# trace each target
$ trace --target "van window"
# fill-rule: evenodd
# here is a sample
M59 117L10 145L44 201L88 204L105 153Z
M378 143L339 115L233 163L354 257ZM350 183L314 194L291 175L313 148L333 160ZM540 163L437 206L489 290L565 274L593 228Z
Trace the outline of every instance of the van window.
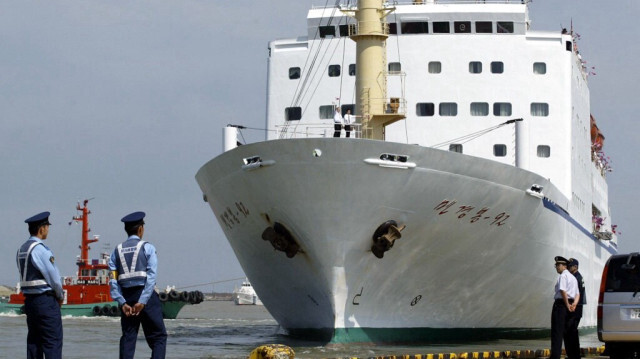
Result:
M628 256L612 257L609 263L605 291L608 292L640 292L640 256L635 255L631 258L630 265L627 266Z

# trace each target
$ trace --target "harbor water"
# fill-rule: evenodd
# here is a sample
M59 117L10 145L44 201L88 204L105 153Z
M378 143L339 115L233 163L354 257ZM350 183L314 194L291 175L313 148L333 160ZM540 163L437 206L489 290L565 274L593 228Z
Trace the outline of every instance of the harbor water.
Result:
M457 353L475 351L532 350L549 348L549 340L505 340L476 343L431 345L427 346L397 346L362 344L354 344L334 346L324 346L320 343L289 338L281 330L264 306L238 306L229 301L206 301L200 304L185 306L176 320L165 320L168 334L167 358L245 358L258 346L265 344L283 344L293 348L297 358L332 358L351 357L366 358L375 356L440 353ZM87 358L104 359L117 358L120 333L119 318L91 317L63 317L64 337L63 357L69 359L83 359ZM25 316L0 314L0 358L22 358L26 356L26 343L27 329ZM140 328L135 358L149 358L150 352ZM596 347L603 344L598 341L596 333L581 335L581 347Z

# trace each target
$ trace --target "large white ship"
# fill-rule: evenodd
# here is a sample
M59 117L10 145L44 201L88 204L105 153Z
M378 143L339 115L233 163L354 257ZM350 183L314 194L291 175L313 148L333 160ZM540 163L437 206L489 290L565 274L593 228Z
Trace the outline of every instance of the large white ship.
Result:
M528 1L417 1L389 4L380 0L362 0L351 4L314 8L308 12L306 36L270 42L269 48L266 141L236 147L235 127L226 127L226 151L203 166L196 175L197 182L262 302L280 325L293 335L313 336L331 342L425 342L442 340L528 337L548 334L556 273L553 258L558 255L578 258L587 289L587 304L581 326L595 327L598 286L604 262L616 249L616 237L611 225L606 178L608 164L599 157L603 139L590 112L588 77L572 29L545 32L529 30ZM343 116L348 109L357 115L351 138L334 138L334 107L338 105Z

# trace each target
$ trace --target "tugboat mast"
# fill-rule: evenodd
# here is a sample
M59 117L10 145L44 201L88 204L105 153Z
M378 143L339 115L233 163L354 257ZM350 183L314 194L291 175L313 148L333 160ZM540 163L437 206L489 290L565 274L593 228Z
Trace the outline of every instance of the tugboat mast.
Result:
M80 248L81 250L81 254L77 261L78 269L78 279L85 277L93 277L91 270L96 268L89 263L89 251L90 249L89 244L99 241L97 238L89 239L89 232L92 230L89 228L88 215L91 213L87 206L89 200L85 199L82 206L78 203L76 208L78 211L82 211L82 215L72 217L73 221L82 222L82 239Z

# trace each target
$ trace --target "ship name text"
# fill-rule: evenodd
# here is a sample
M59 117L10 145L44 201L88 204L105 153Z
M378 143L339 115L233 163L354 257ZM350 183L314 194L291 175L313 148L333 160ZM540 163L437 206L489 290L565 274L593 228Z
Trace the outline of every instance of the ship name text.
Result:
M249 217L250 212L245 206L242 202L235 202L235 210L228 206L223 213L219 215L220 221L222 223L229 229L233 229L234 226L240 224L242 219Z
M465 204L461 205L455 200L444 199L432 209L437 212L439 216L446 215L454 215L460 220L465 220L470 219L468 223L476 223L484 221L490 225L494 225L499 227L505 224L508 219L509 219L510 215L503 211L495 215L489 213L496 213L495 209L493 212L489 207L482 207Z

